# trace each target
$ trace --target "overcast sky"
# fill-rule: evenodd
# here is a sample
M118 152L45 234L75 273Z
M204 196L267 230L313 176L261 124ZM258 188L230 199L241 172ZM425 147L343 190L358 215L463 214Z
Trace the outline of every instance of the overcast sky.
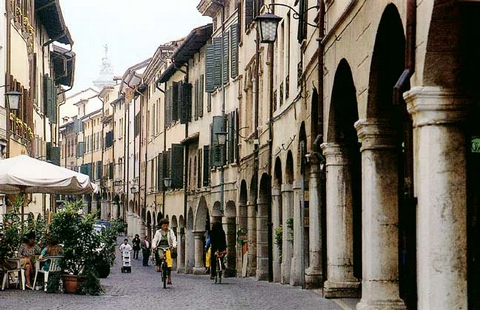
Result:
M152 56L159 45L177 39L187 36L193 28L210 23L212 18L202 16L196 8L201 0L60 0L64 19L74 41L73 50L76 54L76 63L74 87L70 94L90 87L94 87L92 81L98 79L101 66L101 61L105 53L104 45L108 44L108 57L112 64L115 75L123 75L126 69Z

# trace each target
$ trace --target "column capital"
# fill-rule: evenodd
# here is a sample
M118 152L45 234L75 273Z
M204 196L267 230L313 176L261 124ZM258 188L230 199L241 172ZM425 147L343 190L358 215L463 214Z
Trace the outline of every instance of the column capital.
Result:
M349 164L348 156L346 156L345 151L345 146L342 144L333 142L330 142L321 144L322 151L326 159L326 166L344 166Z
M380 149L393 149L397 146L396 143L396 131L392 128L391 124L392 123L385 119L370 118L366 119L361 119L355 122L354 126L357 131L357 134L360 139L362 144L361 151L367 150Z
M272 196L280 196L281 194L281 192L279 188L272 188L271 193Z
M285 183L281 185L281 191L284 192L289 192L293 191L293 186L294 185Z
M428 87L413 87L403 95L407 105L407 110L412 116L413 122L413 126L416 127L457 123L462 122L466 119L467 109L469 102L468 98L453 90L434 86Z

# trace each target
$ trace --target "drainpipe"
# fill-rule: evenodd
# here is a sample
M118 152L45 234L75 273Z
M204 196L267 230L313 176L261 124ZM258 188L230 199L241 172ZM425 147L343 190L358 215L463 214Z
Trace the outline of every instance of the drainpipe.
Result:
M187 204L188 200L187 191L188 186L187 185L189 181L188 166L188 149L189 143L185 143L184 146L184 173L185 177L184 186L184 207L183 211L184 219L186 219L187 215ZM185 128L185 140L188 136L189 125L188 127L190 120L188 116L186 121ZM185 73L185 80L187 84L189 81L189 76L188 71L189 67L187 62L187 69Z
M100 183L101 187L100 194L101 195L100 200L101 198L100 207L100 219L102 219L102 212L101 214L102 206L102 202L103 198L102 195L102 191L101 191L104 186L103 180L104 176L103 177L104 157L105 147L104 143L105 139L104 138L104 129L105 125L104 121L105 113L105 109L104 104L105 106L105 101L103 100L98 96L97 96L102 103L102 121L101 140L100 138L101 146L101 170L102 170Z
M416 33L416 0L408 0L407 3L406 30L405 62L405 69L394 86L393 103L397 105L401 103L403 99L403 92L405 92L408 85L409 81L413 74L415 70L415 55Z

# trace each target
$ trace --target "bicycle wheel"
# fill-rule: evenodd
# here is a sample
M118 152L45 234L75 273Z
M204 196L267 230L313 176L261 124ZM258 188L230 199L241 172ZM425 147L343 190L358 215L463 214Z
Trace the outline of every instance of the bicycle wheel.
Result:
M166 289L167 285L167 268L166 263L163 259L161 266L162 266L161 269L162 276L163 288Z

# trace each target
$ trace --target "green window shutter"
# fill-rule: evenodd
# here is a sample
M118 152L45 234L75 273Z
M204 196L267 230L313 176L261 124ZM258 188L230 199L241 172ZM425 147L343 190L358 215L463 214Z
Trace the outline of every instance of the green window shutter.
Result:
M228 83L229 79L229 42L230 32L225 32L223 38L223 82L224 84Z
M179 108L178 110L179 104L179 93L180 85L183 83L173 82L172 91L172 99L171 103L172 111L172 117L171 121L173 122L179 119L179 113L178 115Z
M222 37L215 37L214 39L213 37L214 47L214 62L215 66L214 73L214 87L219 87L221 86L222 76L222 52L223 54L222 44L223 40Z
M190 118L192 106L192 84L188 83L180 83L181 93L180 108L179 112L180 118L180 122L181 124L185 124L189 122L191 118Z
M114 163L109 163L109 178L110 180L113 179L114 173Z
M254 0L245 0L245 31L247 30L249 25L253 22L254 14Z
M234 162L235 152L234 146L236 142L235 135L234 120L234 116L235 118L234 112L232 112L228 114L228 159L229 163L233 163Z
M83 156L85 152L85 142L78 142L76 146L76 157L78 158Z
M199 105L198 115L199 117L203 117L204 96L205 95L204 90L204 74L200 75L199 86L199 94L198 99L199 97L199 102L198 107Z
M214 116L213 118L212 135L212 165L215 166L221 166L225 165L225 145L218 145L216 140L216 133L221 132L225 132L225 118L222 116Z
M215 88L214 74L215 70L215 66L214 45L212 44L208 44L206 45L205 56L205 92L210 93L214 92Z
M197 156L197 183L196 187L199 188L202 186L202 177L201 179L202 173L202 149L198 149Z
M231 77L235 79L238 75L239 50L238 46L239 42L239 23L231 25L231 39L230 41L231 45L230 50L231 48Z
M100 180L101 179L103 175L102 166L102 161L97 161L96 166L96 180Z
M185 114L186 110L185 112L186 107L185 104L184 81L183 83L182 81L177 83L178 95L178 105L177 110L178 118L181 124L186 124L187 122L184 114Z
M209 146L204 146L203 149L203 186L208 186L210 183L210 159L209 150L210 150Z
M163 191L163 180L165 176L164 175L164 153L159 153L157 157L157 188L159 191Z
M194 120L198 120L199 102L199 82L197 79L194 83L194 99L195 103L194 116Z
M174 188L178 189L183 188L183 173L184 161L183 163L184 157L184 149L183 145L179 144L172 144L171 169L172 184L172 188Z
M53 97L54 87L52 79L48 76L44 74L44 110L47 116L50 120L53 118L53 105L54 105L53 101Z

